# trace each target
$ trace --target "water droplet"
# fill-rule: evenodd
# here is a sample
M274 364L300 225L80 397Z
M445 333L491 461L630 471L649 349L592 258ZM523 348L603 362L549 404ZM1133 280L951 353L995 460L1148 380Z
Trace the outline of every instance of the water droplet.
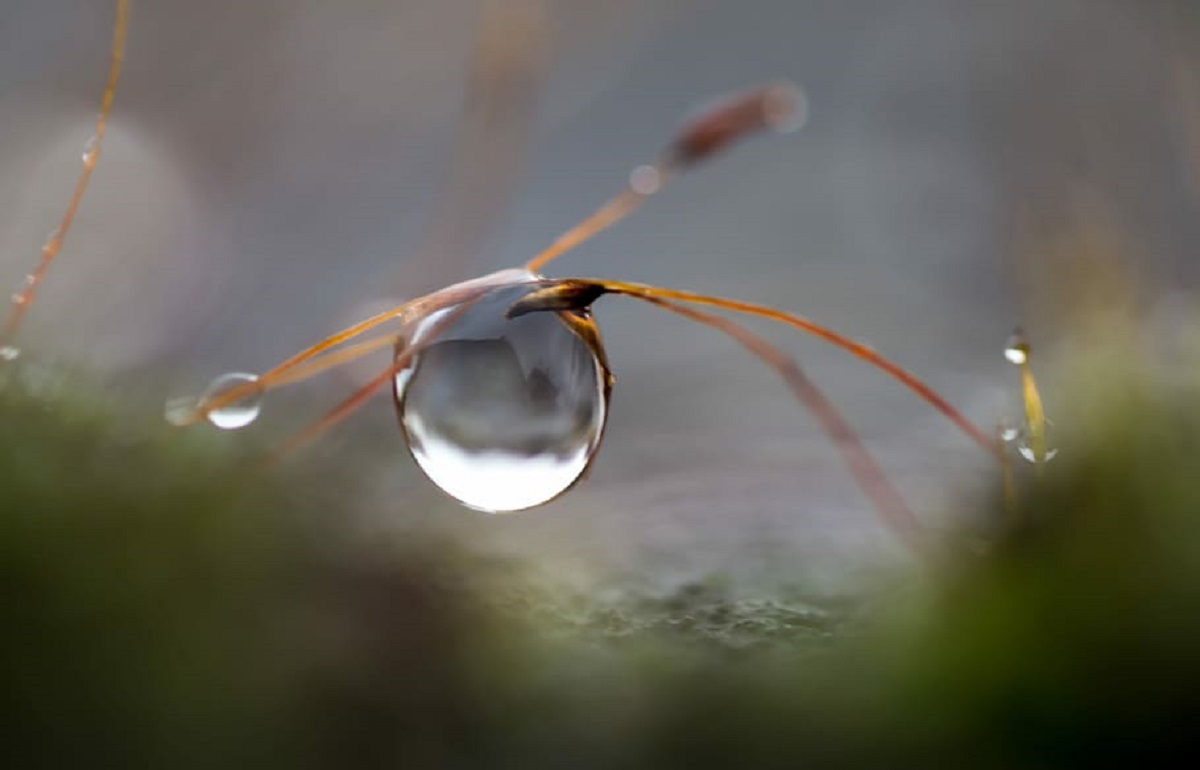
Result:
M1037 463L1038 461L1035 452L1032 447L1023 442L1018 445L1018 452L1024 459L1031 463ZM1048 448L1043 462L1048 462L1056 457L1058 453L1058 448Z
M10 296L11 303L19 306L27 304L28 300L28 296L23 293L15 293Z
M401 422L414 460L439 488L468 507L487 512L511 512L538 506L562 494L582 477L598 448L607 416L607 373L587 339L576 329L594 330L580 317L542 311L507 320L504 311L531 288L518 285L492 293L438 333L437 341L424 350L409 368L396 373L395 390ZM431 316L413 335L419 341L437 320Z
M93 136L88 139L85 145L82 155L82 161L87 164L95 161L99 146L97 137Z
M1000 431L1000 439L1008 444L1018 439L1021 435L1020 429L1010 426L1003 426Z
M15 361L19 357L21 352L19 348L11 345L0 346L0 360L7 362Z
M805 94L797 85L790 83L780 83L771 87L765 96L763 106L766 125L778 133L789 133L798 130L808 121L808 103Z
M661 171L652 165L640 165L630 173L629 185L632 190L640 195L647 196L657 193L661 188L663 180Z
M1031 463L1048 462L1057 456L1058 450L1054 445L1054 423L1046 419L1044 440L1045 450L1045 457L1039 460L1031 439L1027 423L1018 431L1015 437L1017 444L1017 450L1021 457Z
M1009 338L1006 343L1004 354L1006 359L1011 363L1015 365L1023 365L1028 361L1029 353L1029 345L1022 331L1018 327Z
M263 391L256 375L245 373L228 373L214 379L195 407L206 411L206 419L216 427L226 430L240 429L249 425L255 421L261 412L263 396ZM209 405L236 389L244 389L246 394L233 402L214 409L208 409Z

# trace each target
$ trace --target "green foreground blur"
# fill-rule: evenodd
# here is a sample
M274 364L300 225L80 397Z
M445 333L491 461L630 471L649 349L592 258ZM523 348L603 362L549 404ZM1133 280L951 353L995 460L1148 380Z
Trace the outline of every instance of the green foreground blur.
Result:
M1194 391L1168 394L1134 385L1110 388L1084 439L1065 449L1040 484L1025 484L1017 511L986 501L987 546L947 550L932 573L915 566L908 579L850 602L824 604L790 595L736 601L715 581L667 596L630 595L602 601L556 589L532 566L473 556L446 542L364 543L338 506L336 484L264 474L223 444L115 419L64 391L34 398L12 373L0 388L0 621L3 630L2 715L11 767L649 767L983 767L1146 766L1155 756L1196 754L1193 730L1200 717L1200 423Z

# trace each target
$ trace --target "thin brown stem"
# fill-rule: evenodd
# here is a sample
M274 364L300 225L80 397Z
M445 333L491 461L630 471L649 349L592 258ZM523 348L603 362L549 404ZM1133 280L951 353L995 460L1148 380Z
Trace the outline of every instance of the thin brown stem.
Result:
M640 166L631 174L627 187L578 224L568 230L526 264L526 269L537 273L549 263L630 215L665 184L669 177L717 154L741 139L766 129L789 130L801 122L805 103L799 89L789 83L775 83L742 91L718 100L686 122L655 164Z
M644 298L667 299L718 307L727 310L765 318L788 325L824 340L847 351L889 375L915 393L954 423L964 433L988 453L996 455L997 451L991 436L976 426L932 388L913 374L868 346L853 340L829 328L803 317L767 306L720 297L642 284L601 279L563 279L558 281L546 280L544 289L531 293L516 304L510 313L519 315L523 307L550 309L542 303L573 294L594 298L603 293L613 293Z
M318 420L284 442L271 456L271 462L275 462L310 444L329 429L349 416L368 401L379 389L385 385L400 371L407 367L419 353L436 341L439 334L458 319L477 302L497 287L479 292L471 298L463 301L432 325L419 341L410 344L396 354L391 364L358 390Z
M314 441L326 431L350 415L367 402L381 388L387 384L399 369L406 365L411 356L404 357L404 362L400 363L403 352L394 363L374 377L354 393L327 413L319 420L311 424L285 441L282 445L271 453L268 459L268 464L274 464Z
M473 301L489 291L517 282L513 275L523 275L523 271L500 271L495 273L459 283L403 303L353 325L292 356L263 375L264 379L287 371L325 352L383 324L394 321L406 324L427 316L432 313L461 302Z
M356 360L379 350L396 346L403 338L403 334L384 334L370 339L337 349L317 358L286 368L273 370L260 378L259 385L267 389L278 388L305 380L331 369Z
M923 527L852 427L836 407L801 369L795 360L767 340L732 320L660 298L642 295L631 295L646 302L723 332L740 343L780 375L796 397L816 418L829 438L841 452L851 474L875 507L883 521L908 545L919 552L924 546Z
M36 298L37 291L50 267L60 252L75 218L93 173L98 163L124 60L130 4L130 0L117 0L108 77L96 122L94 134L85 152L83 166L68 206L53 236L43 245L40 260L32 272L28 274L21 290L12 296L12 306L0 334L0 342L9 343L14 339L28 311Z
M636 188L632 185L608 201L584 220L557 238L550 246L526 263L525 268L536 273L555 259L617 223L637 210L652 193L656 191L658 187ZM657 173L661 179L661 170L653 167L644 167L637 172L646 177Z
M290 357L252 381L232 387L199 405L191 417L175 423L182 428L203 421L208 414L247 398L310 378L330 369L353 361L387 346L394 345L403 339L404 331L381 336L340 349L335 348L389 321L399 321L404 324L423 318L439 310L459 304L470 304L490 292L511 284L498 282L490 275L481 279L465 282L419 298L385 311L345 329Z

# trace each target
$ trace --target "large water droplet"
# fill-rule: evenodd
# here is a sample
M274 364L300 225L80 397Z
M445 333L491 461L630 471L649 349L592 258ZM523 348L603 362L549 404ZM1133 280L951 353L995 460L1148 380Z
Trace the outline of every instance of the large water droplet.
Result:
M234 389L246 389L246 394L235 401L207 411L206 417L210 423L219 428L227 430L239 429L248 426L256 420L262 409L263 392L256 375L245 373L228 373L214 379L199 401L198 408L203 410Z
M509 320L503 316L510 305L531 289L526 285L495 291L438 333L437 341L424 350L410 367L397 373L395 384L400 419L414 460L438 487L468 507L489 512L517 511L543 504L568 490L585 472L599 444L607 417L608 374L587 340L576 331L583 319L540 311ZM428 318L413 337L419 342L444 313Z

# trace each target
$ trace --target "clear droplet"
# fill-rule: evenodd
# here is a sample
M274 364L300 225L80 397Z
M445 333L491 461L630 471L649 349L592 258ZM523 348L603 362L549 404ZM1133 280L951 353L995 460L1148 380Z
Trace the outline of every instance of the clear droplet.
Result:
M1022 458L1031 463L1048 462L1056 457L1058 453L1054 440L1054 424L1046 419L1044 433L1045 457L1039 460L1031 439L1028 424L1022 427L1015 438L1018 452Z
M763 105L765 122L772 129L780 133L789 133L800 129L808 120L808 103L805 93L794 83L778 83L770 88L765 96Z
M1023 365L1028 361L1029 351L1029 345L1022 331L1018 328L1007 340L1004 352L1005 358L1011 363L1015 365Z
M57 227L50 232L44 241L42 247L42 251L43 255L52 255L57 249L61 247L62 238L61 233L61 228ZM36 277L30 274L25 277L26 285L33 285L36 281Z
M537 312L506 320L506 309L531 289L527 286L515 286L495 291L437 333L436 341L420 353L411 366L396 373L395 390L400 418L412 456L433 483L464 505L485 512L511 512L538 506L564 493L583 476L599 445L607 416L608 374L588 339L595 327L583 316ZM415 332L413 342L421 341L446 314L431 315Z
M240 429L249 425L255 421L261 412L263 396L263 391L256 375L245 373L228 373L214 379L195 407L206 412L206 419L216 427L226 430ZM209 410L209 405L214 403L235 389L246 389L246 394L234 402Z
M93 136L88 139L85 145L82 155L82 161L86 164L93 161L98 151L98 141L97 137Z
M635 192L644 196L649 196L658 192L661 188L663 182L662 175L658 168L651 165L642 165L637 167L630 173L629 186Z
M1034 449L1027 443L1023 442L1018 444L1018 452L1024 459L1031 463L1035 463L1039 462L1036 456ZM1052 460L1058 455L1058 448L1047 448L1043 462L1048 462Z
M10 362L15 360L19 357L21 352L19 348L11 345L0 346L0 361Z
M1021 435L1021 430L1015 427L1006 425L1001 428L1000 433L1000 437L1003 442L1010 443L1018 439Z

